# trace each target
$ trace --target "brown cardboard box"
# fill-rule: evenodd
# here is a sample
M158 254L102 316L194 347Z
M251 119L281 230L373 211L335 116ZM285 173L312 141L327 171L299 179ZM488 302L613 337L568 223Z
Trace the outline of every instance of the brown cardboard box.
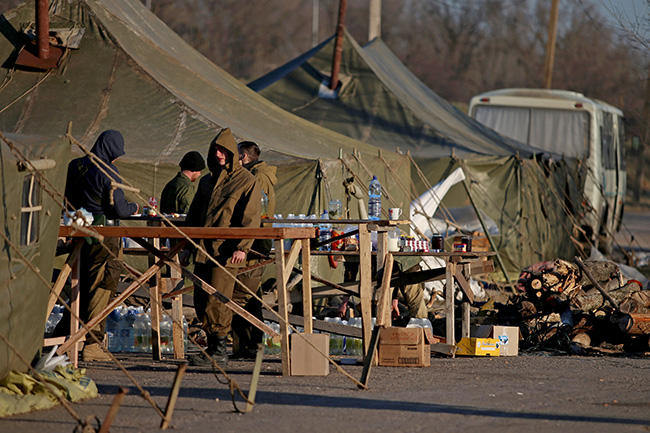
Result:
M328 359L312 347L307 341L311 342L315 346L324 354L329 354L329 334L306 334L290 334L290 372L292 376L327 376L329 373L329 364Z
M430 347L431 341L429 336L423 328L407 328L391 327L380 329L379 336L378 359L378 365L383 366L412 367L429 367L431 355Z
M471 330L471 337L490 338L498 339L499 350L500 356L518 356L519 327L489 325L481 325Z

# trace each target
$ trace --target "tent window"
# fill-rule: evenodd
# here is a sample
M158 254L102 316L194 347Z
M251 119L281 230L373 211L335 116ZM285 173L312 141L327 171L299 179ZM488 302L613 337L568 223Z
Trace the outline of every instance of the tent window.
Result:
M40 226L40 214L42 210L41 195L40 185L37 183L33 174L29 174L24 178L23 185L21 209L21 245L31 245L39 240Z

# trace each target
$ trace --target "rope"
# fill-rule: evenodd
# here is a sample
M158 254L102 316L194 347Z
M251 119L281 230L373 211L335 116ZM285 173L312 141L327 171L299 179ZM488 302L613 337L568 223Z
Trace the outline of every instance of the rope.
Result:
M427 190L431 190L432 186L422 171L417 163L413 158L409 152L407 152L407 156L416 170L421 180L424 184ZM434 190L432 193L437 200L439 201L443 214L446 214L447 218L455 223L456 222L448 208L444 204L441 198L437 196Z
M257 300L278 319L281 324L286 322L279 313L275 311L254 291L244 284L225 267L221 264L200 245L193 240L181 230L170 220L165 215L160 214L161 219L167 224L172 227L188 241L193 246L198 250L205 254L208 259L227 274L231 278ZM303 336L294 326L287 322L287 326L300 336L303 340L324 357L341 373L353 381L358 386L365 388L359 381L348 373L331 359L328 354L323 352L310 341ZM120 175L116 171L105 162L91 154L84 146L69 133L66 135L68 139L79 147L85 153L90 156L91 160L95 161L104 166L116 175ZM134 194L145 203L147 201L138 193ZM105 170L98 165L98 169L108 176ZM122 179L127 185L132 186L131 184Z

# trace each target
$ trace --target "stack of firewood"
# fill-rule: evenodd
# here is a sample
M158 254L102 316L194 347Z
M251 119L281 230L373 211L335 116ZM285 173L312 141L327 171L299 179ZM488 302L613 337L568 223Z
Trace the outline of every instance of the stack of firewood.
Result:
M582 288L582 275L578 266L564 260L558 259L553 262L544 262L525 269L521 274L518 283L519 288L527 293L528 299L543 301L550 295L562 294L570 299Z

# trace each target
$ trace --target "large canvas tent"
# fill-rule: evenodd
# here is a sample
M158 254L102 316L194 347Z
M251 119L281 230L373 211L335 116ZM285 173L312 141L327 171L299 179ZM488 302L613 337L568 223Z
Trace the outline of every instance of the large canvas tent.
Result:
M92 0L50 2L51 29L84 29L79 49L68 49L59 67L49 72L24 71L11 67L11 61L26 39L24 30L34 21L33 3L27 3L5 14L1 25L0 54L5 60L5 79L0 90L0 127L12 131L43 135L63 134L71 121L71 133L89 148L102 129L119 129L125 137L127 153L117 163L124 177L140 188L145 196L159 194L166 181L172 177L183 154L189 150L205 151L210 140L219 128L230 127L237 138L256 141L262 147L263 159L279 166L278 211L284 213L319 212L329 196L343 196L342 177L346 175L341 159L369 180L371 176L360 169L359 159L363 160L369 171L383 179L387 176L386 165L378 160L376 148L313 124L288 113L252 91L208 60L187 44L139 2L124 0ZM392 152L384 152L383 158L398 166L406 159ZM404 163L402 169L408 171L409 165Z
M385 149L407 151L421 170L423 176L413 169L413 189L418 192L443 179L457 167L462 166L469 180L468 185L478 208L498 226L497 247L512 277L525 265L557 257L572 257L576 250L569 239L580 222L566 217L567 213L577 213L580 203L581 176L575 163L558 160L556 155L545 155L544 165L531 158L544 152L502 136L470 118L426 86L402 64L381 39L375 39L362 48L346 31L344 35L340 71L342 78L336 97L321 97L328 83L335 38L330 38L284 65L249 83L250 87L285 109L315 123ZM463 186L453 187L444 202L450 207L468 206L469 202Z
M278 167L277 212L316 213L323 209L330 198L344 198L343 180L355 172L360 189L365 189L373 173L383 180L386 190L396 194L395 186L388 181L388 165L409 177L411 168L406 157L385 150L379 158L378 148L313 124L285 111L254 92L209 61L188 45L137 0L60 0L51 2L49 14L51 30L59 35L84 32L78 48L67 48L58 67L49 71L28 70L15 66L16 56L28 40L27 34L34 21L34 3L29 1L3 14L0 24L0 56L3 60L0 90L0 129L12 134L44 137L38 141L40 152L56 154L57 167L66 167L72 156L68 143L66 155L59 153L62 141L57 138L68 131L89 149L99 133L106 129L117 129L125 136L127 154L116 162L124 179L140 189L143 197L159 194L166 182L173 177L183 153L196 149L205 155L209 142L220 128L230 127L237 138L256 141L261 146L263 159ZM20 338L20 351L31 357L41 344L48 294L45 287L40 288L23 265L18 265L14 256L7 254L0 280L11 290L10 299L0 309L0 331ZM51 273L60 209L51 208L42 229L42 249L28 251L27 257L39 267L41 275L47 278ZM8 188L20 186L18 179L8 175L13 172L3 165L3 225L14 232L16 222L8 217L19 195ZM0 343L0 374L12 368L25 369ZM17 293L10 276L18 276L33 285L34 292ZM12 318L31 319L28 331L16 325ZM53 184L59 192L63 192L65 175ZM42 143L53 143L49 149Z
M42 345L48 299L50 292L42 278L50 274L54 257L62 202L54 191L63 189L65 182L67 164L71 155L69 143L62 139L48 139L40 137L2 134L6 137L0 140L0 197L2 204L0 223L2 231L0 261L0 289L3 299L0 303L0 380L11 370L27 371L28 364ZM31 161L39 171L34 171L33 167L24 161ZM42 277L33 270L39 270Z

